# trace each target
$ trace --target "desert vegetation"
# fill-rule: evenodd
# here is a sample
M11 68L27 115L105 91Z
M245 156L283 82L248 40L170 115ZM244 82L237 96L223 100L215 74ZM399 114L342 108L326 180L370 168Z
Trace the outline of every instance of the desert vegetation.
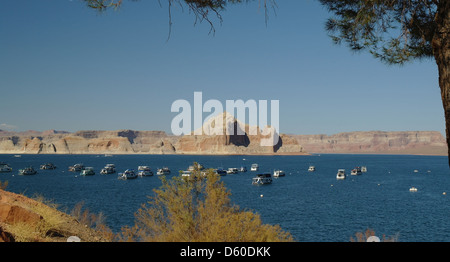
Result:
M162 184L160 188L154 190L153 196L149 196L148 202L143 204L135 214L135 222L133 226L124 226L119 233L113 233L105 223L105 215L92 213L81 202L68 212L59 212L56 204L39 196L28 200L33 201L27 208L38 217L35 222L25 221L21 223L3 223L0 219L0 228L12 235L14 240L28 242L39 241L65 241L70 235L80 235L81 241L131 242L282 242L293 241L293 238L289 232L283 231L279 225L273 225L263 224L260 215L249 210L244 210L231 202L230 197L231 193L213 170L200 170L198 165L194 163L195 169L189 177L181 176L174 176L170 179L162 177Z

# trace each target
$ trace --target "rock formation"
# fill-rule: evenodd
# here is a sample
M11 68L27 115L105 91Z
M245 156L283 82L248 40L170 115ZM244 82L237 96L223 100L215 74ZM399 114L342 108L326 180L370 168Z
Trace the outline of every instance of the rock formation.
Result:
M140 131L128 130L106 131L85 130L73 133L52 130L41 132L34 131L14 132L0 131L0 153L7 154L124 154L276 154L304 154L302 148L296 140L284 134L279 135L280 139L276 145L262 146L265 140L273 139L274 130L267 128L261 131L258 127L245 125L235 119L231 115L224 113L206 122L203 128L204 133L200 135L171 136L162 131ZM223 116L223 123L222 130L225 130L227 126L236 130L234 135L219 135L212 133L212 129L220 127L215 125ZM265 134L271 131L272 136ZM242 130L242 135L236 132Z
M293 135L294 138L303 146L305 150L311 153L380 153L389 154L419 154L442 155L447 155L447 144L442 134L436 131L399 131L395 132L375 131L369 131L365 132L352 132L340 133L332 135Z
M192 154L305 154L299 143L295 140L284 134L277 134L273 128L267 127L261 130L256 126L252 126L243 123L234 118L231 114L224 112L224 113L212 118L205 122L202 128L202 132L194 131L189 135L182 136L175 145L177 153ZM203 135L194 135L199 132ZM272 141L279 141L273 144ZM279 140L274 140L278 136Z

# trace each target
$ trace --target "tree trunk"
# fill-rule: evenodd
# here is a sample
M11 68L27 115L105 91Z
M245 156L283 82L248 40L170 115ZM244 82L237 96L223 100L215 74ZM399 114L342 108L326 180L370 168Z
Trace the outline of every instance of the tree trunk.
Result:
M435 19L437 27L432 42L433 53L438 67L439 77L439 83L445 116L446 130L446 135L448 150L448 155L450 156L450 42L450 0L440 0L439 2ZM449 167L450 165L450 157L449 158Z

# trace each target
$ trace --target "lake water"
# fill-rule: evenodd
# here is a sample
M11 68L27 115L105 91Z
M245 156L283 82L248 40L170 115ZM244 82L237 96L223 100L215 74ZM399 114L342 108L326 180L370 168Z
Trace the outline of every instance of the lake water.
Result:
M207 167L236 167L247 166L248 172L228 175L220 177L232 194L231 198L233 202L241 207L259 213L264 223L277 224L293 235L296 241L305 242L347 242L355 233L364 231L368 228L374 229L377 235L398 236L399 242L450 242L450 174L447 157L438 156L386 155L345 155L323 154L308 156L203 156L181 155L115 155L111 156L97 155L24 155L17 157L10 155L0 155L0 162L9 163L14 171L10 173L0 173L0 181L9 181L8 191L31 196L38 194L60 205L61 209L71 210L76 204L82 201L92 214L102 212L107 218L106 222L116 233L122 226L134 224L134 214L161 183L155 171L159 167L168 166L172 171L171 176L178 175L178 170L184 170L195 161ZM144 165L151 166L156 175L126 181L117 179L117 174L107 175L99 175L101 168L109 163L115 164L118 172ZM251 163L258 163L260 172L283 169L287 176L276 178L271 185L253 186L250 179L258 172L250 172ZM82 163L95 169L97 175L84 177L69 171L67 167L77 163ZM19 176L17 170L30 165L38 170L38 174L30 176ZM366 166L368 171L358 176L350 176L350 170L356 166ZM55 170L39 170L39 165L52 161L58 168ZM338 168L346 168L347 176L346 180L335 180ZM317 167L315 172L307 172L309 164ZM418 188L417 192L408 191L411 186Z

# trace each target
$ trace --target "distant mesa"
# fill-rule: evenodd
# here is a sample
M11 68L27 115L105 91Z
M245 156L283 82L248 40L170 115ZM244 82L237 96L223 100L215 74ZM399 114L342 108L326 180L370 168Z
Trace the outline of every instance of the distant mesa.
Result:
M50 130L41 132L32 130L21 132L0 130L0 153L5 154L191 154L214 155L231 155L235 154L250 155L306 155L310 153L358 153L447 155L447 145L445 139L439 131L399 131L395 132L379 131L349 132L330 135L295 135L279 134L279 142L272 146L261 145L261 141L271 137L263 135L269 126L262 130L257 126L252 126L242 123L226 112L206 120L202 128L203 135L195 135L193 131L190 135L178 136L169 135L163 131L146 131L124 130L109 131L85 130L73 132ZM225 133L227 127L234 130L234 134ZM222 128L223 132L214 132ZM242 135L238 135L238 131L242 131Z
M437 131L397 131L393 132L385 131L360 131L358 132L347 132L330 135L319 134L317 135L292 135L303 147L307 151L313 153L339 153L396 154L413 154L436 155L447 155L447 144L445 139L441 133Z
M195 154L218 155L243 154L306 154L298 142L293 138L284 134L279 134L279 140L275 145L269 146L261 145L264 139L270 139L271 135L263 135L267 128L261 131L256 127L241 123L228 113L224 113L206 121L202 128L204 132L202 135L194 135L194 131L191 135L177 136L169 135L163 131L146 131L124 130L108 131L84 130L73 133L62 131L49 130L41 132L36 131L16 132L0 132L0 153L9 154L130 154ZM217 135L212 133L212 128L221 128L215 125L219 123L222 117L222 127L225 131L227 126L235 130L235 134L229 135L224 132ZM243 131L241 135L236 131Z

